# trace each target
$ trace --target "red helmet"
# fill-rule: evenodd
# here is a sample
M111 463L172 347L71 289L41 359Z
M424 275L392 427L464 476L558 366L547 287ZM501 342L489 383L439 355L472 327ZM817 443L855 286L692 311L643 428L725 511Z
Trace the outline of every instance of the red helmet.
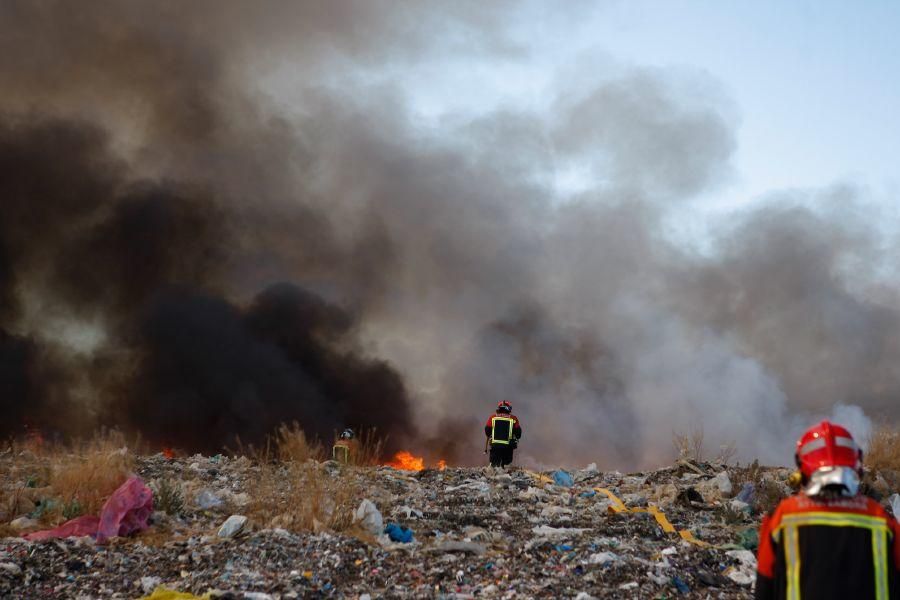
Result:
M512 410L512 407L510 402L504 400L499 402L496 411L499 413L503 413L510 414Z
M797 443L796 456L797 464L805 478L809 479L813 473L822 468L848 467L860 473L862 467L862 451L853 439L848 430L841 426L825 420L807 430Z

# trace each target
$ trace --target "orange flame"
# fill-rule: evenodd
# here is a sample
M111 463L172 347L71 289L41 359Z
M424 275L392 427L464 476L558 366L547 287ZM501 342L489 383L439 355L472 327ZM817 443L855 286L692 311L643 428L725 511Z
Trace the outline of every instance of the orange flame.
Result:
M447 465L447 461L441 458L438 462L438 469L442 471L446 469Z
M172 448L166 447L164 447L161 452L163 456L166 460L171 460L175 458L175 452Z
M417 457L406 451L400 451L395 454L394 459L385 465L396 469L407 470L420 471L424 469L424 459L421 457Z

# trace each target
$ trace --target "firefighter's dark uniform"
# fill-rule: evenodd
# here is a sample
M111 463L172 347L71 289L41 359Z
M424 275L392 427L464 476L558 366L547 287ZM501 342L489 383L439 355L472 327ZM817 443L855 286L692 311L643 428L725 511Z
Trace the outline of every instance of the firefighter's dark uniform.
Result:
M505 466L511 463L513 458L513 453L522 434L522 430L518 418L511 414L501 414L491 415L485 426L485 435L489 438L490 448L490 465L495 466Z
M866 599L887 600L900 598L898 587L898 569L900 565L900 545L898 541L898 523L877 502L865 496L824 498L798 494L782 501L773 513L766 517L761 525L756 594L758 600L780 599L795 600L808 599L823 600L834 599L847 600Z

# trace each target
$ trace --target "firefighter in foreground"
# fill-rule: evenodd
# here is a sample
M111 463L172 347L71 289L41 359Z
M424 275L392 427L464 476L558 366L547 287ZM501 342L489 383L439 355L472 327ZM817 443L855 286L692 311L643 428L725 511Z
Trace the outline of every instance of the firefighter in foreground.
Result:
M761 526L756 591L756 599L873 599L884 600L900 598L897 575L900 564L900 526L877 502L858 492L862 472L862 452L848 431L841 426L824 421L805 432L797 443L795 458L801 474L802 488L800 492L782 501L772 513L764 518Z
M495 466L506 466L512 462L514 451L522 434L522 430L518 418L512 414L511 404L507 401L500 401L495 414L488 418L485 426L486 444L485 452L490 452L490 465Z

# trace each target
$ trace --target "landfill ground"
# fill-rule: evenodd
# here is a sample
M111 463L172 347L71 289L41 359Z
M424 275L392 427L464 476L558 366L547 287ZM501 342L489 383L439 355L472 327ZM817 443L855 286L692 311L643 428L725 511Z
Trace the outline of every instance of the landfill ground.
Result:
M42 525L8 509L0 518L5 538L0 539L0 598L141 598L163 589L213 597L258 599L273 598L751 598L754 573L755 534L764 505L787 493L787 469L739 468L684 461L657 471L627 474L590 469L536 473L522 469L456 468L402 471L387 467L350 467L331 462L308 464L319 480L305 482L319 495L312 522L280 517L259 508L279 501L261 496L260 465L245 458L195 456L171 459L160 454L135 458L134 471L156 491L164 480L169 487L168 514L157 505L148 530L101 544L87 537L28 542L17 536ZM29 485L12 455L0 456L5 487ZM394 542L383 531L392 524L411 530L410 542ZM290 470L274 467L282 485L289 485ZM37 492L28 495L32 512L42 502ZM392 527L397 539L410 532Z

